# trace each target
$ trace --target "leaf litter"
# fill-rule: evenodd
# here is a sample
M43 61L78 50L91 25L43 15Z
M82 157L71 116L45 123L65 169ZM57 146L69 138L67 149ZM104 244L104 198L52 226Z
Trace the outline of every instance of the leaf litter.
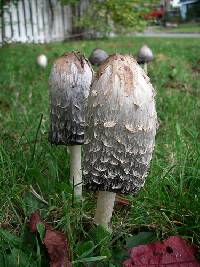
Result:
M44 236L43 240L41 240L48 252L48 253L50 260L50 267L72 267L71 259L69 249L69 244L65 234L63 232L52 229L54 228L41 220L40 214L39 210L36 210L35 212L31 214L29 222L29 228L32 233L34 233L38 232L38 225L43 224L44 226ZM42 236L40 231L40 237Z

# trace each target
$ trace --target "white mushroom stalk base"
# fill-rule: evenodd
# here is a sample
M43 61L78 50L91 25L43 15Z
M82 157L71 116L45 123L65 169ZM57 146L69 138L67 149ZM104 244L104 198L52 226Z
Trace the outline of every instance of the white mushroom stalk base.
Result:
M108 225L110 222L112 216L115 200L116 193L104 191L99 191L98 196L96 214L95 212L94 223L96 223L98 225L100 224L106 227L108 227Z
M81 145L76 145L72 146L69 146L70 154L70 180L72 184L73 186L74 184L74 196L78 198L78 199L82 199L82 177L81 158Z

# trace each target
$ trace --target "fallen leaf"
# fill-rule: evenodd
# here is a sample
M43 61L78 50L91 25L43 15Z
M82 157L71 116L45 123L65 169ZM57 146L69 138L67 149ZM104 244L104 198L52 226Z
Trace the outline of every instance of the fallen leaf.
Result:
M130 258L123 262L123 267L180 267L200 267L200 264L195 257L195 255L197 252L197 248L194 246L188 244L185 240L180 237L172 236L162 242L159 241L145 245L140 245L133 248L129 250Z
M50 229L47 229L44 239L44 243L48 251L49 256L51 261L50 266L53 267L72 267L72 265L69 259L70 257L68 247L68 243L64 233Z
M50 260L50 267L72 267L72 264L70 258L69 247L67 239L64 233L54 230L52 226L42 221L41 219L39 210L36 210L33 214L32 212L29 222L29 227L31 232L36 233L34 232L39 232L41 240L43 235L44 237L43 241L42 239L41 241L45 246L48 252Z
M36 210L35 212L31 214L29 222L29 227L31 232L33 232L33 233L37 231L37 224L41 222L41 219L39 210Z
M116 195L115 203L118 205L125 206L129 206L130 205L130 201L129 200L122 197L118 195Z

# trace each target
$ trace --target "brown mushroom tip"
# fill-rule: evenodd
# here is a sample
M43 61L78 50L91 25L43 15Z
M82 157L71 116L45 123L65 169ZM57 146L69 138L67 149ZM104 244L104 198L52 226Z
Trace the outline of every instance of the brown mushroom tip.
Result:
M70 51L65 53L61 56L56 59L54 63L58 69L62 72L63 67L64 68L66 68L70 65L69 64L75 63L79 70L85 71L84 70L84 64L86 64L90 66L92 73L93 71L92 67L89 61L81 52L77 51Z
M52 68L49 80L50 108L50 119L49 142L56 145L80 145L84 143L85 112L85 108L86 102L93 77L93 71L91 66L87 59L79 51L72 51L64 54L55 61Z
M147 45L143 45L140 49L138 53L137 60L138 64L142 64L151 62L152 60L153 62L154 56L152 51Z
M128 68L127 65L132 64L137 64L137 60L131 55L129 54L113 53L115 54L111 54L100 66L97 72L96 77L98 78L104 73L105 69L109 66L120 66L120 69L123 65L125 70L127 72L128 72Z
M92 52L89 58L90 63L93 65L99 66L100 65L107 59L109 55L108 56L107 52L99 48L95 48Z

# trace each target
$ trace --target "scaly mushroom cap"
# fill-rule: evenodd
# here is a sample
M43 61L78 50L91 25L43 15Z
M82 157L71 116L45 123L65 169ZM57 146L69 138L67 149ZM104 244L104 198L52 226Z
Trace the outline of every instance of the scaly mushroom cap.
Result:
M97 48L93 50L89 58L90 63L93 65L99 66L101 64L108 58L108 55L104 50Z
M147 45L143 45L139 51L137 60L138 64L142 64L147 63L153 60L154 57L152 51Z
M49 81L50 105L50 123L49 140L51 144L62 145L72 145L81 144L84 142L85 108L86 100L88 96L93 76L93 72L91 67L87 60L84 56L77 52L71 52L65 54L56 60L52 68Z
M144 185L146 173L151 159L155 141L156 127L157 118L154 98L155 92L147 76L141 67L137 63L134 58L128 55L115 54L109 57L104 64L102 64L93 83L88 99L88 105L86 115L86 139L84 147L84 152L83 173L84 183L88 189L115 192L119 192L127 194L131 193L135 193Z

